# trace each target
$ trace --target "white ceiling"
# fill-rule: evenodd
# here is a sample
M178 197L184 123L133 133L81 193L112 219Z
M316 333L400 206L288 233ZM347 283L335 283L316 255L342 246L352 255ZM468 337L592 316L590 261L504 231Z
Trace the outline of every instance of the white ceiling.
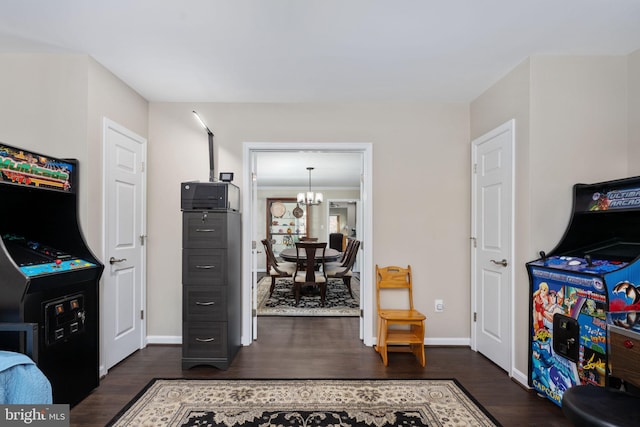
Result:
M626 55L640 47L640 0L193 0L0 0L0 53L63 52L89 54L149 101L189 102L470 102L527 57L537 54L590 55ZM259 185L308 185L306 166L316 166L311 182L321 186L359 185L360 162L337 154L300 159L300 153L282 153L261 160Z
M301 187L309 189L309 172L306 167L313 167L311 174L311 185L313 192L324 189L345 187L352 188L359 188L363 161L361 153L341 153L319 152L261 152L257 154L257 163L256 167L257 183L259 187Z
M640 47L640 0L231 0L2 0L0 4L0 52L69 52L89 54L150 101L215 102L285 102L406 101L469 102L527 57L534 54L625 55Z

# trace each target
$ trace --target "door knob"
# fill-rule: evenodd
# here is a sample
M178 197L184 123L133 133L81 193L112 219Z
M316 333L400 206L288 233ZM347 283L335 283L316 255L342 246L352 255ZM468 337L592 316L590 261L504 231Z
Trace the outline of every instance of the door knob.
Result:
M507 267L508 265L508 263L506 259L502 259L501 261L493 260L492 258L491 262L497 265L502 265L500 266Z
M116 263L122 262L126 261L126 258L118 259L112 257L109 259L109 263L112 265Z

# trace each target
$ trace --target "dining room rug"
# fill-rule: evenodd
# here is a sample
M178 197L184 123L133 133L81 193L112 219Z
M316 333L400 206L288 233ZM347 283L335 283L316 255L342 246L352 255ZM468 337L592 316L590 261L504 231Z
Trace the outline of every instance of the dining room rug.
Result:
M455 379L424 380L420 379L398 380L312 380L306 379L284 380L205 380L183 379L154 379L107 425L112 427L159 426L296 426L373 426L377 427L398 426L501 426Z
M341 279L328 279L327 290L324 307L321 304L319 292L302 295L298 305L296 305L293 290L293 283L291 279L285 278L278 279L273 294L269 298L269 290L271 283L271 277L264 277L258 283L258 301L257 316L325 316L358 317L360 313L360 283L356 277L352 278L351 283L353 298L349 295L348 290Z

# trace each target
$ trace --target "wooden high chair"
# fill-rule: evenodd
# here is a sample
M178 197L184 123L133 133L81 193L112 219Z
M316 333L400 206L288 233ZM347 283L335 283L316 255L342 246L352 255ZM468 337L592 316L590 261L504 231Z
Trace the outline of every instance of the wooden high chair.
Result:
M412 290L412 277L410 265L406 268L396 266L380 267L376 266L376 289L378 320L378 336L375 350L381 355L384 365L388 367L388 352L411 352L415 355L422 367L425 367L424 338L425 331L424 322L427 316L414 309ZM408 295L408 309L389 309L381 307L380 292L385 289L405 290Z

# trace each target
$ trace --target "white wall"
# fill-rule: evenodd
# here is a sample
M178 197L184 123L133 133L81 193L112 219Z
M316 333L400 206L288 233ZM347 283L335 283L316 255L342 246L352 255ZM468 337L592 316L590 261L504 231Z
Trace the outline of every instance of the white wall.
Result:
M87 239L94 243L94 252L103 259L108 258L103 252L102 244L102 223L105 209L102 203L103 169L103 119L107 118L146 138L148 133L148 102L101 65L89 57L88 66L88 78L87 127L86 143L88 152L88 161L85 167L90 178L86 183L88 190L88 202L90 213L87 223Z
M147 102L115 76L87 55L43 54L0 54L0 112L0 141L5 143L56 157L78 159L80 174L80 219L84 234L96 255L101 253L101 231L102 209L100 196L102 181L102 117L106 115L146 137L148 112Z
M414 270L416 306L428 315L428 336L468 339L469 335L469 261L468 248L469 226L469 114L467 105L378 104L228 104L150 103L149 183L149 246L148 269L149 335L181 336L181 284L180 271L181 221L179 201L179 182L189 180L208 180L207 136L194 120L191 111L196 109L216 135L216 170L235 172L235 183L245 192L242 180L242 142L371 142L373 146L374 228L374 264L412 264ZM447 308L444 313L434 314L433 303L434 298L444 298Z
M522 267L516 270L515 289L515 369L526 375L528 368L529 285L524 263L537 257L540 250L550 251L559 241L568 224L571 207L572 185L578 182L595 182L628 176L627 101L627 57L577 57L535 56L524 62L472 103L471 114L472 139L514 117L516 121L516 258L515 263Z
M472 140L513 118L515 119L515 190L514 259L511 265L522 266L531 259L529 247L530 235L530 201L528 196L530 185L529 177L530 123L530 60L527 59L471 103L471 136ZM526 332L528 327L528 318L518 306L514 310L515 348L514 360L518 361L527 360ZM528 307L528 295L528 277L524 267L514 269L514 300L519 302L520 307ZM527 366L516 363L516 367L526 372Z
M23 148L56 157L78 159L80 174L78 203L81 228L89 246L96 256L104 262L102 235L103 208L102 203L102 129L103 117L108 117L145 137L147 133L148 105L144 99L94 60L86 55L60 55L25 54L21 55L0 55L0 117L0 141Z
M89 170L85 167L88 162L89 155L87 143L87 69L88 59L87 55L0 54L0 141L15 146L55 157L79 159L80 182L87 182ZM83 226L88 220L88 188L81 183L79 196L80 210L80 221Z
M568 224L572 201L572 185L578 182L588 183L627 177L627 62L625 56L581 57L564 57L542 56L531 58L531 121L530 172L532 214L531 219L532 239L530 247L531 256L541 250L548 252L558 243Z

